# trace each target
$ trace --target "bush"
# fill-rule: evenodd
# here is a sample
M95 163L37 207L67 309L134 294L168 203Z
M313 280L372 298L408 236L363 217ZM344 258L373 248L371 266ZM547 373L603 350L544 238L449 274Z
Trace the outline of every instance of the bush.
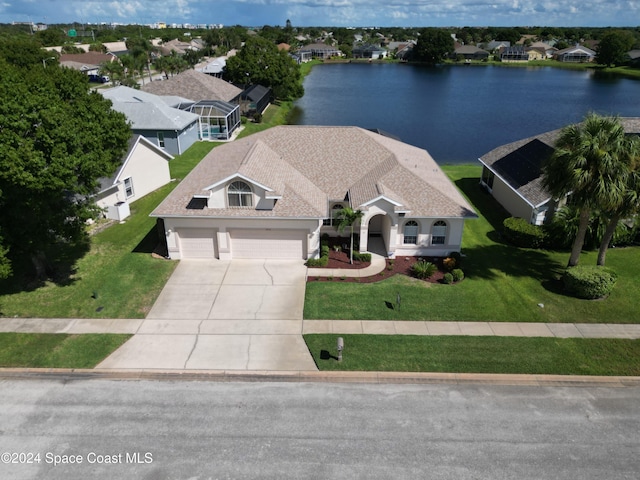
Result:
M445 273L443 277L443 282L446 284L450 284L454 282L454 279L452 273Z
M355 251L353 253L353 261L370 262L371 260L371 254L369 253L362 253Z
M545 234L543 228L539 226L532 225L522 218L510 217L503 221L504 235L510 242L519 247L528 248L539 248L543 246L545 238Z
M329 246L324 244L322 245L321 246L321 257L325 257L324 256L328 257L329 255Z
M455 259L451 257L448 257L443 260L443 265L444 269L450 272L451 271L456 267L457 263Z
M437 266L433 263L421 260L412 265L411 270L414 276L420 279L429 279L437 270Z
M464 279L464 273L462 269L455 269L451 272L454 282L458 282Z
M586 265L578 265L578 266L567 268L564 274L563 279L564 286L566 291L573 296L584 299L595 299L605 297L609 295L615 286L617 275L610 269L602 266Z
M315 258L308 259L306 263L307 266L312 268L315 267L326 267L328 264L329 257L324 255L319 258L315 259Z
M461 253L457 251L453 251L447 256L450 258L454 259L457 267L460 267L462 262L462 257Z

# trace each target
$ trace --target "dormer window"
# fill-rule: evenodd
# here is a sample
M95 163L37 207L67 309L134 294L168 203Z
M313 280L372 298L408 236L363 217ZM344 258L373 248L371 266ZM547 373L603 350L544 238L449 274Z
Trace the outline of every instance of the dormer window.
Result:
M230 184L228 188L228 207L249 207L253 206L253 196L251 188L245 182L237 181Z

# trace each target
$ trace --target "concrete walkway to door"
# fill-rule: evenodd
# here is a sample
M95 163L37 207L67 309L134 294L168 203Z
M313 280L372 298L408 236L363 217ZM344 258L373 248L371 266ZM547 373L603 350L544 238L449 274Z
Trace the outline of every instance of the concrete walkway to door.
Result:
M302 261L278 260L181 260L147 317L132 338L95 368L100 369L173 369L313 371L317 369L302 337L302 321L304 302L306 267Z

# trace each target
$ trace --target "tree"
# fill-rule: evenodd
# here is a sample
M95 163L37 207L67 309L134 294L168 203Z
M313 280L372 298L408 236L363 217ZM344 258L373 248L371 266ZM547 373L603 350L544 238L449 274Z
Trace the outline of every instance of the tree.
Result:
M608 211L609 217L608 223L600 244L597 260L597 265L605 266L607 250L612 240L617 227L622 219L635 215L640 211L640 141L636 136L635 138L625 137L623 141L623 145L621 149L621 160L627 163L629 167L629 174L626 180L626 188L624 193L619 202Z
M620 65L626 63L628 59L627 53L632 49L635 41L633 34L628 31L615 30L605 33L602 37L596 49L596 62L610 67L613 65Z
M414 50L414 59L432 65L439 63L443 60L445 56L454 50L454 43L452 38L448 31L434 28L428 28L420 30L420 35Z
M350 263L353 264L353 259L354 225L357 222L363 217L364 213L360 210L354 210L350 207L346 207L339 211L337 216L339 220L337 227L339 232L342 232L345 228L350 227Z
M238 53L227 60L223 78L238 85L245 86L256 84L271 88L275 97L281 99L293 99L301 97L304 91L302 86L299 66L295 62L285 51L280 51L275 44L261 37L257 36L248 39L245 45Z
M0 253L8 248L8 255L12 262L30 258L38 278L43 278L49 271L49 254L59 245L80 243L86 240L85 221L96 214L96 208L90 197L96 192L99 178L110 177L121 163L131 133L124 115L111 109L111 103L99 94L89 91L87 77L81 73L70 69L51 67L45 71L39 64L23 69L9 65L0 58L0 143L3 147L0 157L0 229L3 239Z
M626 191L629 167L626 161L625 150L626 146L624 129L618 119L613 117L603 117L591 112L581 124L570 125L563 128L555 145L556 151L542 167L542 185L554 198L564 198L570 194L570 202L579 209L579 227L573 243L568 266L577 266L584 242L592 211L598 209L605 211L620 205Z

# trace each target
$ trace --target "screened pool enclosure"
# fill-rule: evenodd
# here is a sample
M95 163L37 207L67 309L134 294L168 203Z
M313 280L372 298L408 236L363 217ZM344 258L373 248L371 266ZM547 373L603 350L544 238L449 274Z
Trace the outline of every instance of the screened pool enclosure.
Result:
M241 125L239 106L227 102L216 100L203 100L196 103L180 106L181 109L197 114L200 118L199 123L199 135L202 140L230 140L232 133Z

